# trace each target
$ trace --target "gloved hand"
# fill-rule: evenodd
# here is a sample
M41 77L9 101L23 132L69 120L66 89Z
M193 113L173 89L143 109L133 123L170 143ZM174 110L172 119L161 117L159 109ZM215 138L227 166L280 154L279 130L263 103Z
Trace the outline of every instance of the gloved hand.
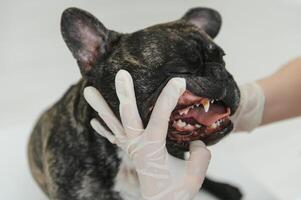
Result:
M262 119L264 108L265 98L264 93L261 87L255 82L251 83L250 83L240 86L241 97L239 106L236 112L231 118L234 124L234 132L239 132L241 131L250 132L260 125L262 121Z
M120 110L121 124L115 116L101 95L95 88L91 87L85 88L84 95L89 104L98 112L99 116L103 119L114 135L104 129L96 119L91 120L92 127L101 135L107 138L111 143L115 143L123 150L124 150L132 161L137 172L139 181L142 198L146 200L165 200L169 199L176 200L192 200L199 190L203 182L211 156L209 151L201 141L195 141L190 144L190 157L186 160L181 160L169 155L165 146L169 118L172 111L177 103L178 99L185 90L186 86L185 79L179 78L174 78L170 80L163 90L158 99L151 115L148 125L144 128L137 108L132 78L127 71L121 70L117 73L115 81L117 94L120 102Z

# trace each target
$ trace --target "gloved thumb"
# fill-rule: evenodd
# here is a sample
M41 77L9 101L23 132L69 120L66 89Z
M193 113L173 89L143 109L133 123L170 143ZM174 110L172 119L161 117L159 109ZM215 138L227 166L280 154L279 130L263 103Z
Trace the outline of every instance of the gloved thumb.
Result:
M209 150L208 150L206 146L202 141L198 140L199 141L194 141L190 143L190 156L188 160L186 161L187 163L187 173L189 177L197 177L199 178L204 177L208 168L209 163L211 158L211 154Z

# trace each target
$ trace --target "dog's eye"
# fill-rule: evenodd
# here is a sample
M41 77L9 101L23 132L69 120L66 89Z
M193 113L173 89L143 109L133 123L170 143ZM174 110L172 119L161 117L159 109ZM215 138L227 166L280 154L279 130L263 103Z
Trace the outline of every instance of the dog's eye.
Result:
M211 43L209 43L206 48L208 50L209 54L213 54L217 55L224 56L226 55L222 48L221 48L215 44Z
M206 47L207 51L205 51L204 55L206 63L207 62L214 62L221 61L223 60L223 56L225 56L225 52L217 45L213 43L208 43Z
M216 46L214 44L210 43L207 45L207 49L209 52L213 52L216 48Z
M169 76L171 75L188 74L193 74L198 73L199 69L193 65L194 66L188 65L183 62L169 62L171 63L166 63L161 69L163 73Z

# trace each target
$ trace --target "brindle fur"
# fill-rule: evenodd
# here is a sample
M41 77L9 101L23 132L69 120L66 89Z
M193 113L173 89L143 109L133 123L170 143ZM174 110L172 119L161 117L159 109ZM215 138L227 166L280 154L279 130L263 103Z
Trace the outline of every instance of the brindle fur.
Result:
M114 113L118 116L118 101L115 91L114 79L118 70L126 69L133 77L138 107L144 124L148 121L150 113L149 108L153 105L161 90L169 79L176 76L184 77L187 82L187 88L198 95L222 99L235 111L239 101L239 92L237 86L230 73L224 67L223 50L212 41L219 30L221 21L217 12L210 9L198 8L189 11L182 19L172 22L154 26L129 34L123 34L108 30L95 18L87 12L74 8L70 8L63 12L61 27L63 37L78 63L83 77L79 82L71 87L60 100L45 112L38 121L32 133L28 148L30 168L36 181L48 197L53 200L91 200L95 199L110 200L123 199L119 192L114 189L115 179L121 163L120 150L105 139L94 132L89 123L93 117L97 117L97 113L90 108L83 97L83 89L87 86L91 85L97 88L105 98ZM225 199L240 199L241 195L237 189L227 184L222 187L218 187L224 194L219 197ZM213 20L212 27L209 22L201 29L188 21L199 16L208 21ZM184 153L168 142L168 151L177 156L182 158ZM216 193L212 182L206 180L204 186L209 182L209 190ZM85 37L90 34L94 35L91 40ZM99 119L105 127L103 121Z

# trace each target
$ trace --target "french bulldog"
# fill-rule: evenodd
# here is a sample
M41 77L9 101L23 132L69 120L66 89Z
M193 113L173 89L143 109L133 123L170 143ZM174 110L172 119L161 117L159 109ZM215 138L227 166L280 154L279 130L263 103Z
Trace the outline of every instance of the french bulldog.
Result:
M186 79L187 89L181 97L170 118L167 142L167 146L169 153L182 159L189 146L189 142L195 140L201 140L208 145L214 144L229 133L233 126L229 116L236 112L240 98L239 89L231 74L226 70L223 58L225 52L213 40L220 30L222 20L218 12L208 8L195 8L190 10L179 20L149 27L130 34L119 33L108 29L97 19L88 12L75 8L68 8L63 13L61 19L61 30L63 38L78 64L82 78L65 93L61 99L41 115L31 135L28 148L29 163L33 177L49 199L56 200L130 200L141 199L137 175L132 164L122 151L95 132L89 123L92 118L97 117L97 113L88 105L83 96L83 89L87 86L93 86L99 90L115 114L119 116L118 106L119 102L116 95L114 81L116 73L121 69L127 70L133 77L138 109L144 125L148 122L153 107L158 96L168 80L174 77L181 77ZM221 199L233 200L241 199L242 195L236 187L206 179L203 188ZM99 118L103 126L109 130L103 121Z

